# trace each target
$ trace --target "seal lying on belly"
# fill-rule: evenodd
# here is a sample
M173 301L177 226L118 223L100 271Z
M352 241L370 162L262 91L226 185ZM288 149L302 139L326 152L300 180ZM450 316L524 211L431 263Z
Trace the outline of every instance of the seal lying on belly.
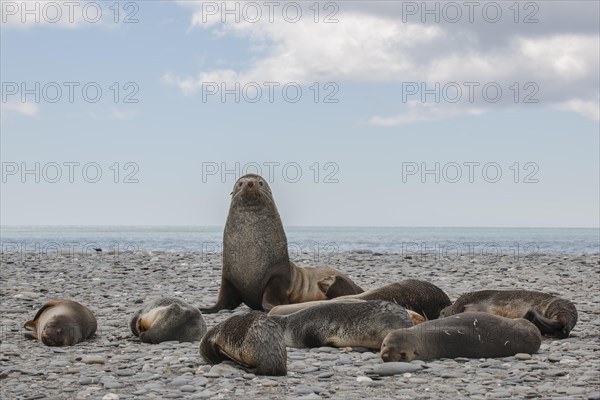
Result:
M207 330L207 328L200 311L181 299L165 297L156 299L144 305L144 307L135 313L130 320L130 328L133 334L139 337L142 342L151 343L160 343L166 341L172 341L189 342L201 340Z
M414 326L406 309L394 303L383 301L363 301L351 300L349 301L328 301L308 307L287 315L268 315L275 321L280 324L284 331L285 342L288 347L295 347L299 348L328 346L339 347L364 347L372 349L379 349L383 340L388 333L396 329Z
M509 318L524 318L530 321L545 335L561 338L567 338L577 321L578 317L576 308L572 302L546 293L526 290L484 290L462 294L452 305L443 310L443 316L450 316L464 312L479 311Z
M384 362L423 360L464 357L471 358L483 358L506 357L521 353L535 353L541 345L541 336L537 328L530 322L524 319L511 319L480 312L470 312L426 322L411 328L396 330L388 334L383 341L380 354Z
M92 312L86 307L77 302L69 300L54 299L46 302L38 311L33 320L27 321L24 326L27 330L34 332L24 332L25 337L32 339L36 339L48 346L70 346L90 338L95 334L97 327L97 322Z
M216 364L226 360L232 360L247 368L255 368L255 373L259 375L287 375L287 352L281 327L262 312L254 311L243 315L235 315L210 329L201 341L199 351L203 358L211 364Z
M356 285L345 275L333 269L325 268L303 268L295 266L289 259L286 235L269 186L265 180L258 175L250 174L240 178L234 186L229 212L224 232L222 277L220 289L216 304L208 308L200 308L203 313L213 313L223 309L233 309L244 303L254 310L268 310L277 305L327 299L318 285L319 280L329 275L339 276L347 285L348 294L360 293L362 289Z
M352 295L346 295L340 296L338 290L339 284L343 287L345 283L340 281L335 277L321 280L319 283L327 298L344 299L384 300L396 303L408 309L416 312L428 319L435 319L439 317L441 310L450 305L451 301L444 291L431 283L424 281L413 279L408 279L382 286L378 288L368 290L363 293Z

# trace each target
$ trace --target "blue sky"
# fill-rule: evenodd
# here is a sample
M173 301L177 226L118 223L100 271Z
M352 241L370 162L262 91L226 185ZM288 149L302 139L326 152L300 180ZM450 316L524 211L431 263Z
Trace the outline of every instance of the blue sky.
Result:
M45 21L57 16L47 2L28 2L33 11L38 3L40 23L20 8L21 2L2 1L1 53L2 106L1 123L2 192L0 196L2 224L153 225L224 225L237 164L241 173L258 165L270 182L285 225L316 226L444 226L597 227L599 223L599 41L598 2L524 2L517 15L512 2L498 2L502 15L494 22L496 8L484 2L474 9L470 23L468 8L461 8L462 18L452 23L456 10L438 2L440 22L420 8L421 2L340 2L320 3L319 21L315 24L313 2L304 2L302 18L292 24L295 4L279 3L270 22L264 2L237 2L240 11L257 4L263 15L257 22L221 20L220 2L120 2L119 23L114 23L114 1L103 2L100 21L89 22L96 5L87 6L88 20L82 17L83 1L74 10L73 22L68 21L68 9L59 1L63 17L53 24ZM240 102L206 91L223 86L234 90L238 82ZM81 89L86 85L103 90L97 103L85 99ZM22 97L23 86L36 92L36 82L40 83L39 102L33 92ZM424 87L433 91L424 98L412 89ZM261 88L262 98L253 104L255 87ZM324 15L332 13L337 22L323 23ZM291 101L298 86L303 92L298 102ZM73 82L73 102L64 82ZM496 87L502 89L502 97L493 103ZM128 12L138 23L122 22ZM39 164L39 173L23 174L23 168L34 170ZM438 164L439 173L422 174L423 167L434 171ZM56 85L63 93L54 104ZM124 103L127 93L137 103ZM271 103L267 81L274 89ZM235 173L221 175L223 167Z

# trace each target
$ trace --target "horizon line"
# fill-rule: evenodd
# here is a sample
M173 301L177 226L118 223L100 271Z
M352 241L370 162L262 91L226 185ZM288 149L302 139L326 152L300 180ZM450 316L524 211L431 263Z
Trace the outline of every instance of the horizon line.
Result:
M289 228L415 228L419 229L430 228L454 229L458 228L471 229L600 229L600 226L445 226L425 225L421 226L383 225L284 225L283 226ZM192 228L224 228L224 225L196 225L174 224L163 224L159 225L145 224L85 224L81 225L71 224L0 224L0 229L6 228L37 227L122 227L166 228L167 227Z

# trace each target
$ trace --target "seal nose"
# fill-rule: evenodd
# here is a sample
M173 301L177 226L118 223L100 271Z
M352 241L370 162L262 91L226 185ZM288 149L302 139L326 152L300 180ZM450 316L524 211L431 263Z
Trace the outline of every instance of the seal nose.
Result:
M388 352L385 352L381 354L381 357L383 361L387 361L389 359L389 355Z
M247 184L249 188L252 188L254 184L255 183L251 181L250 180Z

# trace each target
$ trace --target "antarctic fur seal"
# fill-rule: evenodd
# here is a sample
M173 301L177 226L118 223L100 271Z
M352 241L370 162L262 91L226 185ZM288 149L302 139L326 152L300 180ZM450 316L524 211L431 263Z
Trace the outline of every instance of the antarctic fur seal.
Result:
M485 312L509 318L524 318L530 321L545 335L566 339L577 322L578 316L576 308L572 302L546 293L526 290L482 290L461 295L452 305L443 310L443 316L450 316L464 312L477 311Z
M408 309L416 312L428 319L434 319L439 317L440 311L452 303L444 291L433 284L428 282L414 279L407 279L397 282L385 285L359 294L351 295L338 296L337 289L338 285L345 285L340 280L333 278L332 279L320 281L321 289L325 291L326 297L330 298L343 299L384 300L396 303ZM327 288L327 283L331 284Z
M254 310L269 310L275 305L326 299L317 282L325 276L339 275L351 282L350 278L333 269L325 268L303 268L295 266L289 259L287 240L280 217L269 186L263 178L254 174L248 174L238 179L233 188L230 207L224 231L223 248L223 261L221 286L215 306L200 309L205 313L213 313L223 309L233 309L244 303ZM349 285L353 290L345 294L359 293L362 289L356 285Z
M405 308L394 303L376 300L368 301L326 301L292 313L287 315L269 315L283 328L286 346L299 348L327 346L340 347L364 347L374 349L379 349L383 340L388 333L394 330L414 326Z
M487 358L512 356L518 353L535 353L541 345L541 336L538 329L529 321L521 318L517 319L511 319L481 312L469 312L434 320L406 329L394 330L385 337L381 346L381 359L386 362L398 361L427 360L442 358L455 358L459 357L476 358Z
M235 315L210 329L201 341L199 351L203 358L211 364L216 364L226 360L232 360L247 368L254 368L257 375L287 375L287 351L285 345L283 331L279 325L265 314L256 310L243 315Z
M92 312L86 307L75 301L59 299L53 299L47 301L38 311L33 320L27 321L23 327L29 331L24 333L25 337L32 339L36 339L48 346L70 346L90 338L95 334L97 327L97 322Z
M176 298L162 297L151 301L143 306L144 307L135 313L130 320L130 327L133 334L139 337L142 342L151 343L157 343L176 340L182 342L200 341L208 329L207 328L201 313L197 308L192 306L184 301Z

